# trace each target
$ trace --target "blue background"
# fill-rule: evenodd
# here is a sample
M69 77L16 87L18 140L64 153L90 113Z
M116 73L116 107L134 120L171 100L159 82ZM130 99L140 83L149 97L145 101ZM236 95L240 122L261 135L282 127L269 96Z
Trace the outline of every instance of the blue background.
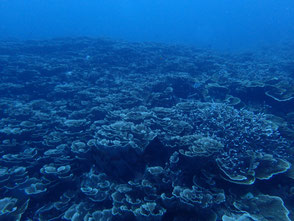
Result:
M251 49L257 47L271 46L290 41L294 38L294 0L288 0L170 0L44 0L0 0L0 39L7 39L15 38L20 39L38 39L60 37L75 37L79 36L100 37L106 37L131 41L150 41L185 44L223 49Z

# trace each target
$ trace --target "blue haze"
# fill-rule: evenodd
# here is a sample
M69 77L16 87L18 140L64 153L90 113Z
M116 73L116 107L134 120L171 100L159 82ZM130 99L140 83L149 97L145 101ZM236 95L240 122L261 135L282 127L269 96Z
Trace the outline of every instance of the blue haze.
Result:
M272 46L294 39L294 0L288 0L162 0L0 0L0 39L45 39L59 37L75 37L79 36L100 37L106 37L131 41L149 41L186 44L224 49L251 49L257 47Z

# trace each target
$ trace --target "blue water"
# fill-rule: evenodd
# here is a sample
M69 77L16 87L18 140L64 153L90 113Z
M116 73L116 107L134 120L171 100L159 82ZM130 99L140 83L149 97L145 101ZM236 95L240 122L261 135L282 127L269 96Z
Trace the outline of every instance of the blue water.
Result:
M272 45L277 45L294 38L294 2L290 0L277 1L273 0L261 0L257 1L251 0L206 0L186 1L168 0L123 0L119 1L111 0L106 1L100 0L90 0L86 1L74 0L50 0L46 1L38 0L1 0L0 5L0 38L37 39L44 38L85 36L98 37L107 37L132 41L149 41L187 44L224 49L247 49Z

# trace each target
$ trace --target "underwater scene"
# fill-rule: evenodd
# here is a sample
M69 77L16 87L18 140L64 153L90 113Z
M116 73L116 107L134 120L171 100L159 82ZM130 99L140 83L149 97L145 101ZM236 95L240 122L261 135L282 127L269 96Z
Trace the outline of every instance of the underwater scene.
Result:
M160 0L85 1L37 1L3 0L0 4L0 221L180 221L294 221L294 3L290 1L252 1L226 0L190 1Z

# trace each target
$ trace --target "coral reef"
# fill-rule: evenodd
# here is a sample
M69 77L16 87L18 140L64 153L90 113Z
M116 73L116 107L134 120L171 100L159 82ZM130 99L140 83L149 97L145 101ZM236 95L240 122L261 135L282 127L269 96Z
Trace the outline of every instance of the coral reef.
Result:
M294 181L293 157L294 135L294 84L293 73L289 69L290 58L283 56L279 59L251 54L239 54L223 55L208 50L151 43L132 43L102 39L77 38L27 42L5 41L0 43L0 220L74 220L78 221L155 220L211 220L257 220L268 221L293 219Z

